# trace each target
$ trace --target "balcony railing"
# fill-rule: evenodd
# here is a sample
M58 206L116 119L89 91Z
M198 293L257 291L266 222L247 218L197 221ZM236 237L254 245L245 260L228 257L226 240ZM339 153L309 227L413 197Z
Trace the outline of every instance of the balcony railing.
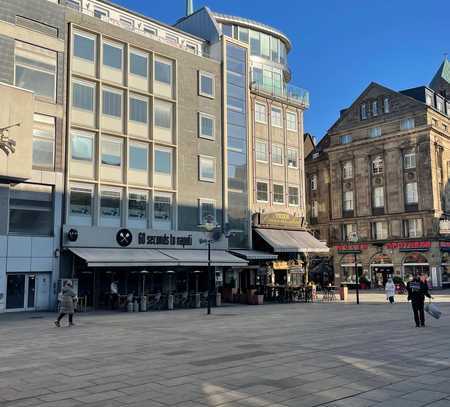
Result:
M275 86L275 83L269 84L265 84L254 80L251 84L251 89L256 92L268 95L274 98L277 98L285 100L288 102L298 104L305 108L308 108L310 104L309 97L309 92L302 88L287 84L280 86Z

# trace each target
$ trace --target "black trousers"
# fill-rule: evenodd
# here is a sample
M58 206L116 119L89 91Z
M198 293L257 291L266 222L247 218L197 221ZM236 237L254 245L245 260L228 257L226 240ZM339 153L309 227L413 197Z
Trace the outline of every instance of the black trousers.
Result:
M419 300L417 301L412 301L412 307L414 315L414 319L417 327L421 325L424 326L425 322L424 304L424 300Z
M72 324L73 322L73 314L71 313L68 314L69 324ZM60 313L57 319L58 322L60 322L62 318L67 314L65 313Z
M392 305L394 302L394 297L393 296L389 296L389 301Z

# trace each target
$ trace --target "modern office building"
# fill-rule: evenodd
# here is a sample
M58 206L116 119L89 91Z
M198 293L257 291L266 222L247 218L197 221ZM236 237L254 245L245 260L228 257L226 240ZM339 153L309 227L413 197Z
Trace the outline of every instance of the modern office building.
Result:
M331 251L336 278L349 283L355 283L355 268L354 251L357 255L357 266L363 282L376 286L382 286L390 274L407 279L422 272L428 273L433 286L450 286L449 262L448 253L450 245L446 220L450 211L449 189L450 169L450 99L450 62L445 59L429 86L423 86L398 92L372 82L349 108L342 110L340 117L306 160L308 213L310 223L318 238L328 241Z
M304 181L303 113L309 106L309 95L307 91L290 85L291 71L288 65L287 56L292 46L288 37L277 29L249 19L217 13L204 7L178 21L176 26L205 39L211 44L211 56L222 61L224 68L224 136L225 140L224 157L226 164L225 184L227 189L228 223L233 234L243 238L230 240L231 252L249 261L249 267L225 275L225 285L238 280L240 290L250 290L262 285L273 286L297 286L303 284L309 252L328 252L328 248L308 233L306 223ZM240 61L235 58L237 54L244 56Z
M0 8L0 137L9 138L16 142L15 152L8 155L0 150L0 312L10 311L43 310L51 307L59 275L61 215L63 194L65 105L65 29L64 12L48 2L21 0L13 1L1 0Z

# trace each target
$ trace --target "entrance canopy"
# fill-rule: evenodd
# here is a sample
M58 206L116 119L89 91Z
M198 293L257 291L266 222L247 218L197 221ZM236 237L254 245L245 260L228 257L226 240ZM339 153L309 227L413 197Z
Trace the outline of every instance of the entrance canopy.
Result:
M200 267L208 265L208 254L207 250L171 250L149 249L89 248L70 248L69 250L80 258L84 259L89 267L115 267L166 266L198 266ZM223 250L211 250L211 266L221 266L238 267L248 265L247 261L234 256Z
M255 229L256 233L264 239L273 249L275 253L290 252L317 253L328 253L329 249L325 244L314 237L309 233L305 231L268 229Z
M240 250L232 249L234 250L229 250L231 253L239 257L243 258L247 260L277 260L278 256L272 253L262 252L264 251L250 250Z

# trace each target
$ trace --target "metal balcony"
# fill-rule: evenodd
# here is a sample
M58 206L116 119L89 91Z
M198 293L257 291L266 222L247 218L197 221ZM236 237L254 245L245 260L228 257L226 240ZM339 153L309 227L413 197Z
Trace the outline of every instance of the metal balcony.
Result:
M279 87L274 84L264 84L259 82L253 81L251 84L251 90L256 93L286 102L297 105L305 109L309 107L310 104L309 99L309 92L305 89L288 84Z

